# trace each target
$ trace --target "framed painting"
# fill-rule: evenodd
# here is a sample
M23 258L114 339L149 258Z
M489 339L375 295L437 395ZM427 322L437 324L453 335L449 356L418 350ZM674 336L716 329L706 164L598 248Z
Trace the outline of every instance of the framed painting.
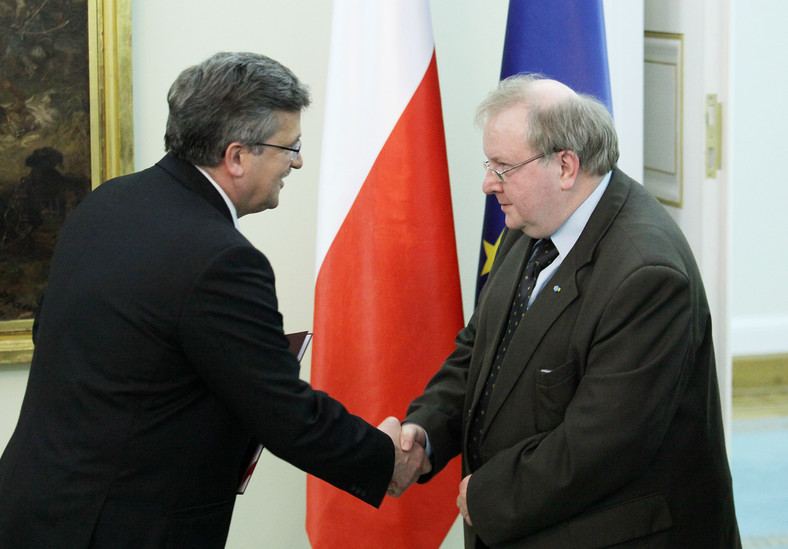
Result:
M88 0L82 1L28 0L24 2L0 1L0 64L3 68L0 78L0 198L0 364L28 363L33 355L32 326L36 308L44 292L51 257L62 222L85 195L103 181L133 170L133 127L131 61L131 0Z

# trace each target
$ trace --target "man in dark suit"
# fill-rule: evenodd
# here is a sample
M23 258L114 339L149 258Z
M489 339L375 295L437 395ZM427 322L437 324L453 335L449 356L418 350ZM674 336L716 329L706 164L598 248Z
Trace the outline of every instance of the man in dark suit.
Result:
M504 81L479 107L487 171L482 190L497 197L507 222L490 274L473 317L456 338L456 348L409 409L401 440L404 449L416 441L428 445L435 473L461 452L464 472L457 503L466 523L466 548L660 548L715 549L740 547L723 432L708 304L697 265L681 231L652 196L617 168L618 143L610 115L600 103L551 80L521 74Z
M300 166L300 113L309 103L308 91L287 68L261 54L219 54L181 73L168 94L170 110L165 139L168 155L150 169L104 183L87 197L64 224L53 259L46 295L34 326L35 351L19 423L0 461L0 548L33 547L153 547L216 548L224 546L239 483L258 441L279 457L377 507L390 484L405 483L418 474L424 454L399 450L399 423L390 417L377 429L350 413L338 402L299 379L299 364L289 350L276 300L273 270L267 259L234 226L240 216L276 207L284 176Z

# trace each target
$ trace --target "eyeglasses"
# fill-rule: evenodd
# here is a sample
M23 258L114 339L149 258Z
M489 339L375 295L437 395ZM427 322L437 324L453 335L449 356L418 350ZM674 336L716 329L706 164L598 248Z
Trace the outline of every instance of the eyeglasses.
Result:
M502 171L498 171L490 165L490 161L488 160L483 161L484 167L489 171L495 174L500 182L504 182L504 174L523 166L533 161L543 158L546 154L541 153L525 161L508 168Z
M257 146L266 146L273 147L278 149L290 151L291 152L290 159L291 161L295 161L300 153L301 147L302 146L300 140L295 143L293 147L288 147L266 143L253 143L250 145Z

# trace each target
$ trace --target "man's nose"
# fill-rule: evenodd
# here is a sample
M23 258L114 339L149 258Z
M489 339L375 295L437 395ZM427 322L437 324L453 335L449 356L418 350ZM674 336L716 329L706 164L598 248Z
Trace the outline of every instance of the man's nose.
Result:
M492 171L488 169L483 180L482 185L482 189L484 193L488 195L497 193L502 191L502 183L496 175Z

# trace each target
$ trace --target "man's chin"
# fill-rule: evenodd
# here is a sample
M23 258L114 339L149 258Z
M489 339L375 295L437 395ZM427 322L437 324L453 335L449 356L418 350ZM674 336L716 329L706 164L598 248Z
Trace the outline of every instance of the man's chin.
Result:
M522 225L513 220L508 216L506 216L504 220L504 223L506 227L512 230L518 230L522 229Z
M270 200L266 202L261 204L257 207L250 213L259 213L268 210L277 208L279 204L278 198L275 200Z

